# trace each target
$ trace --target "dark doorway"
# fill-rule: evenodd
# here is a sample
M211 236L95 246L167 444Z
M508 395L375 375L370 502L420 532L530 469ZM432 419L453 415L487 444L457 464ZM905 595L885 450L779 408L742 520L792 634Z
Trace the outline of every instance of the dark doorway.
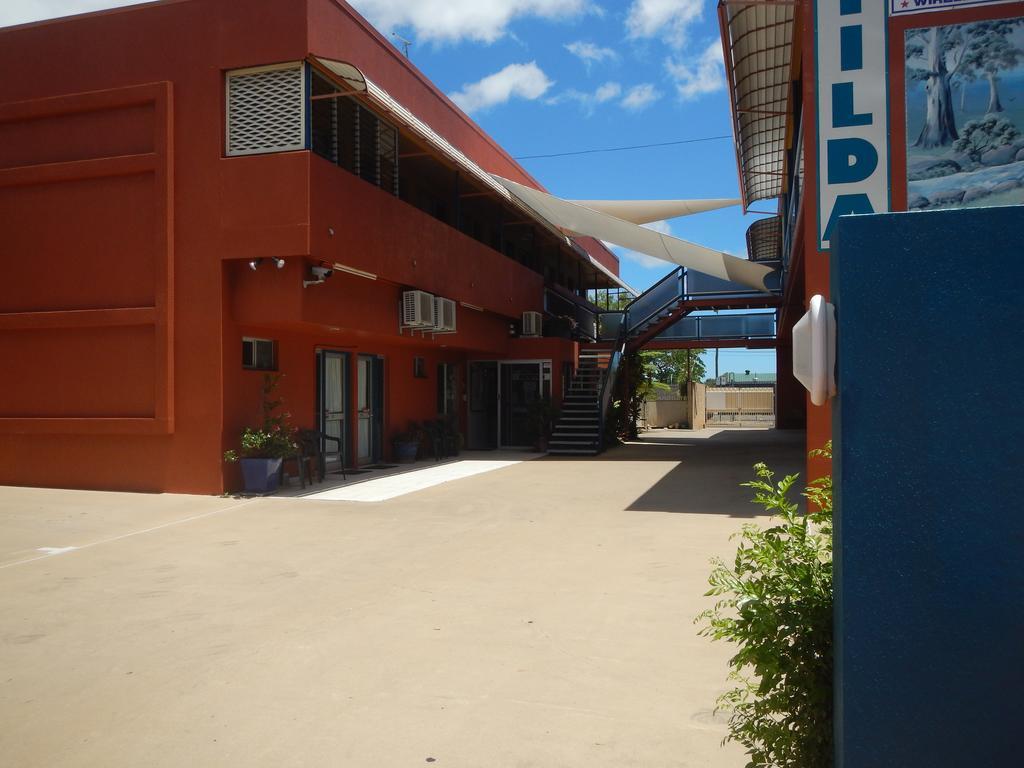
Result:
M500 433L502 447L527 447L532 445L537 437L532 415L535 404L541 399L541 365L535 361L527 363L505 363L501 364L500 410L501 428Z
M469 398L468 447L480 450L489 450L498 448L498 362L474 362L469 365Z

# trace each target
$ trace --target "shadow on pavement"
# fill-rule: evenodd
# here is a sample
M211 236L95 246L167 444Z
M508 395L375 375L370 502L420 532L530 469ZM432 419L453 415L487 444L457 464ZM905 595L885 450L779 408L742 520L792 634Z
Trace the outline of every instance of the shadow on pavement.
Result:
M588 461L635 462L641 461L676 462L676 466L626 508L630 511L708 514L717 514L740 518L750 518L765 514L763 509L751 502L753 492L740 484L755 478L753 465L762 461L775 471L777 479L788 474L801 474L796 488L802 488L805 469L804 434L801 430L753 429L732 428L717 431L655 430L644 433L640 440L615 447ZM803 499L793 490L791 498L802 503ZM547 460L560 460L552 456Z

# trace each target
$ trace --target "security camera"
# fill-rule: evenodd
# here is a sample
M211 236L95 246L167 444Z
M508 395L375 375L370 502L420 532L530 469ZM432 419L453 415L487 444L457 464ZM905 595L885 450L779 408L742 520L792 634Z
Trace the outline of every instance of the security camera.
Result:
M318 285L322 284L333 274L333 270L331 268L322 266L312 266L311 269L314 279L310 280L303 280L303 287L309 287L313 285Z

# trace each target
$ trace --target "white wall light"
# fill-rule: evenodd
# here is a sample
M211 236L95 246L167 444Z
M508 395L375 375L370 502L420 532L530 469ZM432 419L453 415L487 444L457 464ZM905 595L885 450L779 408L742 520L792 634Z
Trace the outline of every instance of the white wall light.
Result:
M820 295L815 295L810 299L809 310L793 327L793 375L809 391L811 401L815 406L823 405L837 393L835 374L836 346L836 330L835 307Z

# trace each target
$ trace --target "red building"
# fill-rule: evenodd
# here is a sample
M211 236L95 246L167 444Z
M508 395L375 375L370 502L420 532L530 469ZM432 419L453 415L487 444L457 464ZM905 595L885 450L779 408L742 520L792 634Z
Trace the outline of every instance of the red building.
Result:
M533 339L535 311L553 319L584 304L587 289L619 287L617 259L595 240L571 240L512 198L488 173L537 187L534 179L346 4L335 0L166 0L154 3L0 30L0 315L0 352L6 363L0 398L0 484L214 493L237 486L236 470L221 459L245 426L258 421L264 371L283 373L279 390L295 423L342 439L324 448L349 466L389 460L393 435L413 421L452 415L470 448L528 445L532 440L526 410L540 396L559 398L565 375L577 365L578 343L566 333Z

